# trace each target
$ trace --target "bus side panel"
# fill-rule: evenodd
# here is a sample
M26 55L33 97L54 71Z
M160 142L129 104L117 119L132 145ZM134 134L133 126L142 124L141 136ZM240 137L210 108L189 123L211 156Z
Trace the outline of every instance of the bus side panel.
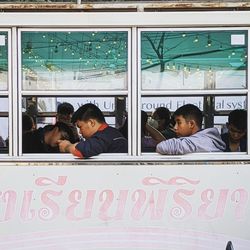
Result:
M182 250L225 249L227 242L231 241L235 249L240 250L250 249L250 206L249 202L250 178L249 165L140 165L113 165L91 166L53 165L39 164L31 166L28 162L26 166L0 166L0 249L28 249L134 249L171 249Z

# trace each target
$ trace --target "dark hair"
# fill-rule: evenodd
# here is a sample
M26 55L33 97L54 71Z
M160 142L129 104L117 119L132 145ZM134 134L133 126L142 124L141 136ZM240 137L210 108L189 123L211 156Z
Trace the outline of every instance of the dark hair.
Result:
M46 125L44 128L45 133L47 132L45 131L50 131L57 127L59 131L61 134L61 140L67 140L71 142L71 143L75 143L76 142L73 131L72 130L66 123L62 122L57 122L53 125Z
M202 118L203 118L201 110L196 106L192 104L187 104L185 105L184 105L179 108L174 112L174 116L180 116L180 115L184 117L184 119L189 120L194 120L197 126L200 128L202 127Z
M105 122L105 119L103 114L101 110L95 105L91 103L88 103L78 108L78 110L73 114L72 119L72 123L76 123L78 120L82 121L86 121L90 119L94 119L101 123Z
M69 115L74 113L74 108L71 104L67 102L62 102L64 103L60 103L57 108L57 113L63 115Z
M239 130L241 130L243 131L247 129L247 111L243 109L237 109L235 110L234 110L229 113L228 122L228 123L233 125L234 126Z
M26 113L23 113L22 116L22 131L24 132L32 130L33 126L34 126L34 121L32 117Z
M164 119L165 121L165 126L168 126L170 122L171 113L170 113L169 109L168 109L165 107L158 107L154 112L154 114L157 114L159 118L160 119Z

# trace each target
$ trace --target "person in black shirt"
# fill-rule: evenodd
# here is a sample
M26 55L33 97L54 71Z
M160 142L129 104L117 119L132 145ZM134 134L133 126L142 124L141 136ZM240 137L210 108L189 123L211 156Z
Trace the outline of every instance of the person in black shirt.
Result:
M226 146L225 152L246 152L247 150L247 111L242 109L238 109L231 111L229 115L227 126L228 132L221 135L222 140L225 142Z
M56 124L52 125L48 125L42 128L37 129L29 132L23 133L23 138L22 145L23 153L59 153L58 140L62 140L65 139L74 142L74 136L72 131L65 123L61 122L57 122Z

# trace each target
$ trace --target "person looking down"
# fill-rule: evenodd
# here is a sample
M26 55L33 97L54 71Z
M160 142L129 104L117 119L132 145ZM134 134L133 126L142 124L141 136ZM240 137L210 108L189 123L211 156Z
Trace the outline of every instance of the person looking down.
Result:
M225 152L246 152L247 150L247 111L242 109L237 109L230 112L228 118L227 126L228 132L221 135L223 141L225 142L226 146Z
M75 123L79 129L84 139L78 143L73 144L66 140L58 140L60 151L63 152L69 152L78 157L83 158L87 158L98 155L102 153L128 153L128 144L127 140L119 131L119 130L108 125L105 121L104 115L101 111L95 104L87 103L79 108L73 115L72 119L72 123Z
M65 123L61 122L57 122L56 124L52 125L47 125L44 127L33 130L23 133L22 143L22 147L23 153L60 153L57 142L60 138L61 140L66 139L69 141L74 142L74 136L72 131Z

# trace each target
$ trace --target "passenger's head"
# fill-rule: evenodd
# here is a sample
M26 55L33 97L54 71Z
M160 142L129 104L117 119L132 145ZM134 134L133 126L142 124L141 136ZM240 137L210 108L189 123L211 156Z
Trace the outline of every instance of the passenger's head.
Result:
M229 137L232 142L238 142L246 135L247 131L247 111L242 109L237 109L232 111L231 111L229 115L228 120L227 126L229 134Z
M35 129L35 125L34 121L32 117L26 113L23 113L22 116L22 131L23 133L34 130Z
M96 133L102 124L105 123L105 119L103 114L101 110L95 105L91 103L87 103L79 108L73 115L72 120L73 124L74 122L80 130L80 132L84 138L89 138L95 133Z
M44 140L46 144L52 147L56 147L57 145L58 140L67 140L74 144L75 140L73 132L69 126L66 123L62 122L57 122L56 124L52 125L45 126L44 130L45 128Z
M202 125L202 113L200 109L196 106L192 104L187 104L179 108L174 112L175 124L174 128L176 132L177 136L182 137L189 136L195 133L201 129Z
M60 103L57 108L57 121L62 122L71 122L71 119L74 112L74 108L70 103L64 102L62 103Z
M152 118L158 122L158 128L156 128L160 131L164 130L165 129L169 126L171 114L169 110L165 107L158 107L154 112Z

